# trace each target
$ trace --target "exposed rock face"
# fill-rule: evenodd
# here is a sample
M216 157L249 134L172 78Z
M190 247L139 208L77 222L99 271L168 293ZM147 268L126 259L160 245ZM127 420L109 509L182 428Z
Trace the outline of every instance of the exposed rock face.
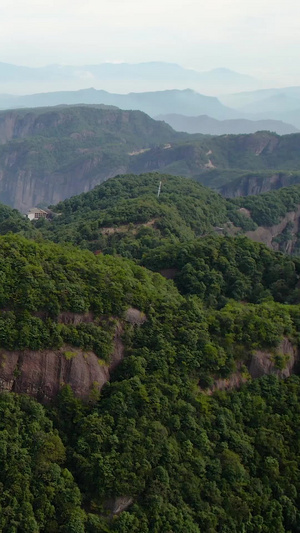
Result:
M110 378L110 373L122 360L124 356L124 348L121 336L123 331L122 324L117 324L114 340L114 347L109 364L104 364L94 353L77 349L68 345L58 350L50 350L35 351L29 350L8 352L3 350L0 353L0 391L9 391L28 394L37 398L41 401L48 401L56 397L62 385L70 385L75 395L87 401L95 392L99 392L103 386ZM78 323L78 317L70 316L63 319L72 319L74 323Z
M109 172L102 167L101 157L91 156L89 159L75 163L64 170L58 169L54 172L50 172L44 169L40 171L24 168L22 169L18 168L20 163L18 154L16 154L16 164L8 162L0 169L0 188L1 202L10 205L25 213L31 206L42 204L50 205L58 202L73 195L77 195L90 190L107 179L116 175L124 173L127 169L126 167L117 165L111 168Z
M145 314L139 310L135 308L129 308L126 313L125 317L127 322L128 322L133 325L140 325L144 323L147 319Z
M36 397L41 401L48 401L54 399L63 385L70 385L75 395L85 400L93 399L109 379L112 371L120 364L124 357L125 348L122 339L124 324L118 319L115 328L112 352L108 364L98 358L95 353L70 346L64 346L58 350L52 349L37 351L30 350L16 351L0 350L0 392L5 391L23 393ZM76 325L82 323L93 323L94 317L91 312L80 314L69 312L62 312L58 319L60 323ZM135 308L128 308L125 314L125 320L134 327L140 327L147 319L146 314ZM43 312L38 316L43 319Z
M286 173L281 172L279 173L274 173L269 176L263 177L259 175L251 174L230 182L230 183L224 185L218 189L218 192L224 196L230 198L234 198L242 196L255 195L264 193L284 187L297 184L300 182L300 177L292 174L293 173L287 171Z
M106 502L106 507L111 513L111 517L118 514L127 509L132 505L133 501L134 501L132 497L128 496L122 496L114 499L111 499Z
M100 366L99 360L95 354L91 352L85 353L81 351L76 351L72 348L68 347L65 352L74 354L68 360L62 351L53 351L49 350L37 351L25 350L21 352L0 353L1 368L0 373L0 391L11 391L19 393L25 393L44 401L51 400L56 396L63 385L71 385L75 395L84 399L88 399L93 390L100 390L109 378L109 366Z
M93 322L94 318L93 314L91 312L83 313L85 314L79 313L75 313L66 311L61 313L60 314L58 318L58 322L65 324L68 324L77 325L81 323L89 323Z
M292 238L288 240L284 245L284 249L280 249L286 253L291 254L297 241L297 234L299 231L300 222L299 224L300 214L300 205L297 210L287 213L285 217L281 221L279 224L268 227L259 226L256 230L246 232L247 237L254 241L263 243L277 252L279 249L279 245L274 239L278 236L284 231L288 224L292 224L290 231Z
M299 354L297 350L286 337L284 338L274 353L262 351L255 351L246 365L240 362L237 366L237 371L230 375L230 377L226 379L217 379L214 384L209 390L205 391L207 394L211 394L217 390L229 390L239 388L242 384L247 382L251 378L255 379L267 375L274 374L281 378L286 378L293 374L299 362ZM276 368L276 355L283 356L286 360L284 368ZM242 372L242 366L246 367L247 372Z
M298 362L299 356L296 350L288 339L285 338L281 343L276 352L277 353L285 356L287 360L284 368L280 369L276 368L274 361L274 355L267 352L260 351L256 351L253 355L250 362L249 369L250 374L252 378L256 378L260 377L264 375L275 374L280 377L283 378L289 377L293 372L295 367Z
M143 113L136 111L124 111L114 108L94 108L85 106L39 109L35 111L14 110L0 113L0 144L4 145L0 151L0 201L24 212L34 205L43 204L47 205L55 204L64 199L90 190L104 181L118 174L122 174L129 170L131 164L130 160L136 158L129 155L133 150L141 154L157 141L165 143L179 136L167 124L155 121Z

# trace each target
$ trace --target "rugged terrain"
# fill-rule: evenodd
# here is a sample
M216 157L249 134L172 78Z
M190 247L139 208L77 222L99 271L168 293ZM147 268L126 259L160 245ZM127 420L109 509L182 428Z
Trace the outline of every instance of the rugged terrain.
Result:
M258 242L262 242L273 249L296 254L299 250L299 220L300 190L299 186L287 187L260 195L237 198L233 200L224 198L215 192L190 179L165 174L149 173L150 174L118 176L102 184L91 191L65 201L53 207L54 211L59 214L51 221L41 221L34 225L26 225L34 231L39 231L48 239L58 242L70 242L96 252L117 253L140 260L146 252L154 249L167 242L184 242L194 238L211 234L232 235L244 233ZM161 188L159 198L157 198L159 183ZM3 223L4 231L8 225Z
M0 192L0 200L23 211L37 204L48 205L75 194L89 190L102 181L127 169L133 157L141 151L148 150L157 144L163 146L181 136L164 123L155 121L139 111L122 111L118 109L97 107L80 107L44 109L36 111L11 111L0 114Z
M90 533L228 533L299 532L300 382L299 378L300 320L300 276L299 243L300 189L297 185L300 135L282 136L263 131L254 135L194 136L177 133L164 123L154 121L143 113L112 108L82 106L0 113L0 191L6 202L24 208L35 203L52 203L53 218L32 223L7 205L0 206L0 523L2 533ZM227 199L212 189L228 188ZM248 193L265 193L239 197L238 187ZM180 167L185 177L172 176ZM200 180L210 182L211 189L200 184ZM77 192L82 194L56 202ZM160 172L142 173L147 168ZM129 169L137 174L122 174Z
M281 136L265 131L247 135L202 136L176 132L164 122L155 121L143 113L136 111L122 111L113 107L75 106L31 110L9 111L0 113L0 201L24 211L37 204L47 206L69 197L89 190L98 184L116 175L131 172L138 174L151 171L191 177L230 197L263 192L287 185L298 183L299 150L300 134Z
M300 262L297 257L279 253L238 233L276 225L298 209L300 193L297 186L247 198L226 199L193 180L155 173L140 176L128 175L110 179L93 190L67 200L54 207L59 216L31 223L7 205L0 208L0 337L0 431L1 531L11 533L12 523L17 532L43 533L159 533L241 532L274 531L297 533L299 521L299 487L300 382L298 374L300 335L299 289Z

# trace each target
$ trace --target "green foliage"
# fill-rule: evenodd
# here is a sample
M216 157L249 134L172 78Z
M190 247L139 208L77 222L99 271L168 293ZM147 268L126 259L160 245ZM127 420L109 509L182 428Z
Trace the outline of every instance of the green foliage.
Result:
M279 223L286 214L296 209L300 202L300 188L296 186L281 189L270 193L231 200L227 200L199 184L187 179L167 175L151 173L138 176L130 175L116 177L90 191L60 203L54 208L60 215L50 222L40 220L36 225L45 238L57 242L69 242L98 253L119 254L142 262L144 256L161 246L188 241L196 237L219 232L223 235L254 230L259 226L269 226ZM274 244L279 243L279 248L284 252L287 244L293 240L292 227L289 223L274 240ZM157 199L158 185L162 181L161 194ZM250 212L250 216L246 216L240 208L245 208ZM295 252L298 246L294 243Z
M112 254L117 253L140 261L144 254L163 244L186 241L215 231L215 227L226 225L232 220L245 229L252 229L256 226L247 217L240 213L238 207L228 202L214 192L188 179L155 173L138 176L132 175L120 176L110 180L87 193L65 200L54 208L60 214L50 223L38 222L37 226L46 238L58 242L71 242L83 248ZM160 197L156 197L160 181L162 183Z
M43 531L48 533L74 531L78 533L84 533L85 514L81 509L81 496L70 472L65 468L61 466L65 461L65 448L57 432L53 429L51 421L47 417L43 408L34 400L21 396L2 394L0 398L0 508L0 528L3 533L20 532L36 533Z
M49 347L58 348L64 343L94 351L102 359L107 360L112 349L112 342L115 328L112 316L122 318L125 310L132 305L144 311L167 294L170 299L175 291L163 279L157 280L156 276L128 261L107 256L96 257L88 252L82 252L73 248L61 248L50 243L39 244L14 235L0 236L0 259L1 279L0 302L0 346L8 350L29 348L38 350ZM76 325L72 323L72 317L79 317ZM81 323L80 316L87 317Z
M15 180L17 175L26 172L42 187L56 175L73 177L67 179L71 195L81 191L85 188L78 183L74 190L74 175L81 176L84 168L84 180L88 178L93 183L98 183L117 173L121 167L129 169L132 161L140 151L181 138L186 138L188 134L179 134L163 122L156 121L140 111L124 111L119 108L95 106L64 106L56 108L10 111L10 118L15 124L14 137L4 144L0 145L0 161L4 181L8 183ZM1 200L10 204L14 203L10 187L6 187Z
M273 252L261 244L253 242L245 237L229 237L211 236L185 243L162 246L143 255L143 264L149 268L156 270L173 269L175 275L174 280L181 293L186 294L196 294L210 306L220 307L225 304L228 298L256 303L273 300L284 303L298 303L300 296L299 290L300 262L298 258L291 258L279 253Z
M250 211L252 220L257 224L263 226L271 226L279 223L282 218L289 212L296 210L300 203L300 186L293 186L287 187L278 190L255 196L242 197L231 201L236 205L238 205L247 209Z
M4 235L10 232L20 234L29 238L33 238L37 239L42 236L31 223L27 218L20 214L20 212L5 205L0 204L0 235Z
M40 232L65 245L35 241L11 234L0 237L0 345L8 359L12 350L60 348L63 357L72 359L77 347L95 352L101 360L109 361L117 322L122 322L125 357L112 374L111 380L87 405L75 398L69 387L64 387L53 404L44 408L35 401L22 396L0 395L0 530L4 532L52 532L235 533L299 532L300 484L300 379L296 376L284 381L275 376L286 366L287 357L279 347L283 339L287 339L296 347L300 347L299 260L275 253L245 237L222 237L211 234L213 227L227 222L234 212L234 204L190 181L166 176L149 175L142 177L117 178L87 194L63 202L59 207L62 214L51 223L39 222ZM257 350L270 354L273 375L251 381L249 361ZM211 391L219 379L226 380L236 371L248 382L237 391ZM66 245L66 241L99 248L136 258L143 266L116 255L98 255ZM131 306L144 312L145 322L137 326L125 322L125 312ZM112 510L120 499L128 502L123 511L113 516ZM167 281L157 271L171 268L175 281ZM156 197L159 179L163 181L160 199Z

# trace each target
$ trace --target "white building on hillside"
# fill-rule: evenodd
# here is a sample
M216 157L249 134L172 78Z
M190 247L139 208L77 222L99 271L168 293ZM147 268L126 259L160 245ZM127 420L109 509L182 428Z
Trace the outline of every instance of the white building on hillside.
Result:
M34 221L32 220L37 220L41 218L50 218L51 214L51 211L38 208L35 207L30 209L29 210L25 215L29 220Z

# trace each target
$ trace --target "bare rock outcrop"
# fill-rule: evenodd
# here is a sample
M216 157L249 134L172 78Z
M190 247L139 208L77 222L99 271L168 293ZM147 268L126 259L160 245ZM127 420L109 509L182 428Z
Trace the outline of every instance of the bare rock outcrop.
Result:
M56 396L63 385L71 385L74 394L83 399L88 399L94 390L99 392L110 376L109 372L110 368L108 365L101 365L100 361L93 352L85 352L67 346L60 350L49 350L37 351L27 350L15 352L1 352L0 357L0 390L27 394L35 397L42 401L51 400Z
M20 351L11 351L0 349L0 392L9 391L28 394L37 398L41 401L49 401L55 398L62 386L70 385L75 395L85 400L92 399L97 396L103 386L110 378L111 373L123 360L125 353L125 348L123 342L124 323L116 318L112 352L107 363L102 360L93 352L66 345L59 349L48 349L37 351L27 349ZM90 312L79 314L68 312L64 312L59 315L58 321L62 323L75 325L94 321L94 315ZM133 327L140 327L147 319L146 314L135 308L128 308L125 314L125 320ZM42 314L38 316L43 318Z
M299 227L300 225L299 221L300 217L300 206L296 209L298 210L287 213L285 217L281 220L279 224L268 227L260 226L255 230L246 232L246 236L254 241L263 243L276 251L279 249L279 245L273 240L280 235L281 235L288 225L288 224L292 224L291 235L292 233L292 239L287 242L285 252L290 254L297 239L297 235L299 231Z
M287 338L284 338L274 352L257 350L250 357L248 362L239 362L237 365L237 371L231 374L228 378L216 379L212 387L205 391L206 394L211 394L217 390L225 390L238 389L241 385L249 380L261 377L265 375L276 375L281 378L286 378L293 374L299 363L300 355L298 351Z
M119 496L121 497L113 498L109 499L106 503L106 507L109 512L110 510L110 516L112 517L119 514L130 507L134 501L132 497L128 496Z
M70 385L75 395L85 400L90 399L101 390L103 386L110 378L110 374L122 360L124 356L124 346L122 340L123 327L121 323L117 323L115 332L113 350L108 364L97 357L95 353L68 346L55 350L50 349L38 351L29 350L17 351L0 350L0 391L9 391L28 394L37 398L41 401L48 401L55 398L62 386ZM60 318L68 323L79 323L80 317L71 313ZM90 315L83 315L81 319L90 320Z
M135 308L129 308L126 312L125 317L126 321L133 325L142 325L147 319L145 314L139 310Z
M265 375L274 374L282 378L287 378L292 374L299 358L298 352L286 337L280 344L277 350L273 353L262 351L258 351L254 352L249 365L249 372L252 378L257 378ZM284 364L283 369L276 364L276 355L284 359Z

